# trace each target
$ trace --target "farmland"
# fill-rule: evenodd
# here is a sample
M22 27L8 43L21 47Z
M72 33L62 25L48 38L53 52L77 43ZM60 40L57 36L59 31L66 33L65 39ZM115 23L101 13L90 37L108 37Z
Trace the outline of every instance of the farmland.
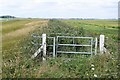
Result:
M19 20L16 20L6 21L2 23L2 47L3 63L2 74L3 78L54 78L68 78L72 77L77 78L83 77L81 78L91 78L96 77L101 78L99 77L106 78L115 78L119 76L117 76L118 68L117 64L118 64L117 60L118 50L118 42L117 44L118 38L118 29L117 20L51 20L31 19L23 19ZM35 59L36 60L31 59L31 55L39 48L39 46L35 46L30 43L35 39L31 35L33 34L42 36L42 33L46 33L48 37L49 36L67 35L72 36L83 36L98 37L99 39L100 34L104 34L107 38L106 39L105 46L108 50L110 52L105 54L99 55L95 55L91 57L86 55L71 55L72 58L77 58L74 60L65 60L66 56L67 58L68 56L63 54L62 57L58 57L54 59L55 58L48 57L47 61L44 63L39 59L41 58ZM62 34L57 34L57 33L61 33ZM55 34L50 34L53 33ZM68 33L70 34L65 34Z

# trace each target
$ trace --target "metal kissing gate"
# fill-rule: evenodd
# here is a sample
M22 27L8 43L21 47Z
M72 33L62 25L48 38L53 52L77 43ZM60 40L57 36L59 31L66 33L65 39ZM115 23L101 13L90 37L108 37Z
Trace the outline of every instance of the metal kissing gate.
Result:
M35 55L32 55L32 58L35 58L42 50L43 56L43 60L46 60L46 55L51 54L52 54L53 57L57 57L59 53L60 55L61 53L68 54L88 54L92 55L97 53L97 47L98 41L96 37L94 41L93 37L81 37L65 36L61 36L51 37L47 37L46 34L42 34L42 37L40 36L34 36L35 38L37 37L42 38L42 42L43 43L38 45L42 46L33 54ZM103 44L105 43L102 43L102 47L101 46L101 42L105 42L101 40L105 40L103 38L102 36L102 39L100 37L100 41L102 41L98 43L100 43L100 48L101 48L103 47L104 49L104 45ZM50 49L48 48L51 47ZM101 35L103 36L105 35ZM49 43L50 42L52 43Z

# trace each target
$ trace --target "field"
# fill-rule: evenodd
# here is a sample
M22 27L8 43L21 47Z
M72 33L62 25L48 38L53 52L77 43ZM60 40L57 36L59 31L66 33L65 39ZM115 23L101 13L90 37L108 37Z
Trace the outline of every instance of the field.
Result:
M91 78L95 77L102 78L116 78L118 77L117 72L118 74L118 63L117 59L118 53L118 25L117 20L52 20L32 19L21 19L19 20L14 20L6 21L2 22L2 51L3 59L2 74L3 78L54 78ZM98 50L98 55L95 55L91 57L87 55L70 55L70 57L75 58L75 60L68 60L64 58L68 57L68 56L63 54L62 57L53 58L49 56L46 62L42 62L39 57L35 60L31 59L32 54L39 48L39 46L35 46L30 43L36 39L31 36L32 35L42 35L42 33L46 33L48 37L49 36L67 35L71 36L83 36L98 37L99 39L100 34L104 34L106 37L105 43L105 47L108 49L109 53L104 53L106 54L99 55L99 51ZM57 33L61 33L62 34L57 34ZM39 40L35 40L38 41L39 43ZM53 33L55 34L50 34ZM68 33L70 34L65 34Z

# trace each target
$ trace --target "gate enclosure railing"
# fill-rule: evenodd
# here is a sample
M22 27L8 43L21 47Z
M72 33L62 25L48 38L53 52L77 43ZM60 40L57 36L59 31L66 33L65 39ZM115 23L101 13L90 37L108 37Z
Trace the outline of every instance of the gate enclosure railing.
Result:
M49 51L49 53L51 53L53 57L57 57L57 55L62 53L67 54L88 54L90 55L97 54L98 39L96 37L95 39L92 37L83 37L67 36L61 36L51 37L47 37L46 34L42 34L42 36L33 36L34 38L38 37L41 41L42 39L42 44L37 44L40 46L41 46L34 54L33 56L32 54L32 58L35 58L42 50L43 56L43 60L46 60L46 56L48 51L47 52L48 48L47 50L48 47L52 47L52 51ZM100 40L99 44L101 53L105 52L104 51L104 35L100 35ZM51 41L53 43L48 43ZM35 44L34 42L31 43Z
M57 36L56 43L56 55L59 53L68 53L81 54L91 54L92 55L93 51L92 47L93 49L93 43L92 45L93 41L93 37L81 37L67 36ZM61 47L65 47L63 48L68 47L73 47L69 49L72 49L72 51L66 51L67 49L63 51L64 50L59 50L58 48ZM80 51L81 48L82 50L82 47L90 47L90 51ZM76 50L75 52L75 49L79 49L79 51ZM70 42L68 43L66 43L66 42ZM81 40L82 38L83 40ZM84 42L82 41L84 40ZM64 42L65 42L64 44L63 42ZM88 43L85 43L86 42Z

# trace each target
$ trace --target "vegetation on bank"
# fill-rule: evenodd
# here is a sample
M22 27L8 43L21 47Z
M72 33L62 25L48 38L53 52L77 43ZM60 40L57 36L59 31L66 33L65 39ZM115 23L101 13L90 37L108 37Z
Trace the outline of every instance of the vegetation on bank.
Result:
M2 73L3 78L53 78L80 78L91 78L95 77L100 78L115 78L117 77L118 68L117 63L118 65L117 58L118 53L117 48L117 31L118 29L116 23L118 21L98 21L92 20L88 21L84 20L60 20L62 21L56 20L32 20L28 19L30 20L20 20L3 22L3 27L2 25L3 33L3 47L2 51L3 57L3 66L2 71L3 69L3 75ZM33 60L32 61L31 56L39 47L32 44L31 45L31 41L34 41L40 43L38 38L37 40L30 35L40 35L40 37L42 33L46 33L48 37L49 36L65 35L76 36L87 36L98 37L101 33L106 35L104 36L108 37L108 39L105 44L107 49L109 50L109 55L108 53L101 55L94 55L93 57L86 55L73 55L69 56L70 57L74 58L72 59L74 60L66 59L67 58L69 57L66 55L63 54L62 57L58 57L54 59L55 58L48 57L46 62L45 63L41 62L39 56L37 59ZM58 34L58 33L62 33L63 34Z

